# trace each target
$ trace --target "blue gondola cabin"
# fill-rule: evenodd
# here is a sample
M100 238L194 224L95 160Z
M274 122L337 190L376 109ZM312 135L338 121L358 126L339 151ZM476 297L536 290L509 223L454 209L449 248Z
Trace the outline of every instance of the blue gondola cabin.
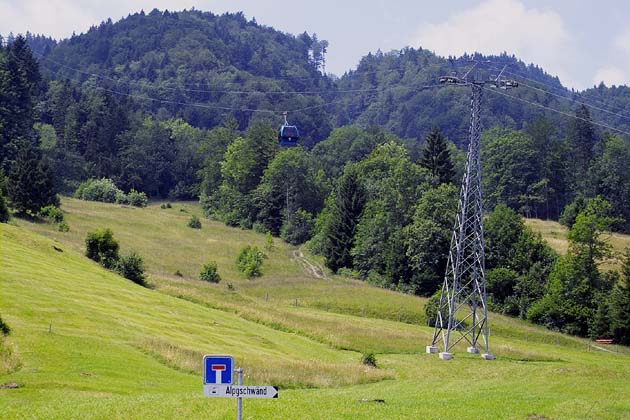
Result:
M282 125L279 130L278 135L279 145L285 147L289 147L296 146L298 141L300 137L298 128L296 126L286 125Z

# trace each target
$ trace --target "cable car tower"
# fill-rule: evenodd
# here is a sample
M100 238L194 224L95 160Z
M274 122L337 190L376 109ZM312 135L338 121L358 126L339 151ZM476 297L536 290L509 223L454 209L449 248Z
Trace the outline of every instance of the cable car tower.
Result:
M461 78L454 76L444 76L439 79L441 83L463 86L471 86L471 120L466 165L460 192L456 219L453 230L445 275L431 345L426 347L426 353L439 353L440 359L447 360L452 358L451 348L463 340L469 344L467 352L479 355L479 338L483 337L483 350L482 357L488 361L495 358L489 351L488 338L489 332L486 299L485 265L481 177L480 138L481 133L480 114L481 103L484 86L495 88L508 89L519 86L516 81L500 79L505 67L495 79L483 81L479 80L468 81L467 77L472 68ZM438 352L440 343L444 351Z

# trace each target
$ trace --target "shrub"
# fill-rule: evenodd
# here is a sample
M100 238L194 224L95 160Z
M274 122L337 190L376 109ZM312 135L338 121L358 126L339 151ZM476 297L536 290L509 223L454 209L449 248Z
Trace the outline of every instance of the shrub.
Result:
M86 245L86 256L102 265L106 268L110 269L115 268L119 258L118 252L119 250L119 245L113 237L113 233L109 228L88 233L85 241Z
M214 283L219 283L221 279L218 273L217 268L217 263L214 261L210 261L204 265L200 273L200 279L206 281Z
M97 201L111 203L116 202L117 197L124 194L114 183L111 179L105 178L100 179L90 179L80 184L75 193L75 197L81 199L91 201Z
M70 228L67 222L63 221L58 226L58 231L61 232L67 232L71 229Z
M200 220L196 215L192 215L187 225L188 225L188 227L195 229L201 229L202 225Z
M364 353L361 360L362 364L373 367L377 368L376 358L374 354L374 353L369 352L371 353Z
M183 275L180 270L176 270L174 274L175 276L179 277L183 277Z
M267 256L255 246L248 246L243 247L236 259L238 270L245 274L248 278L262 276L262 271L263 259Z
M265 238L265 243L264 247L265 251L270 252L274 250L274 240L272 235L271 232L267 232Z
M144 274L144 265L142 257L138 255L134 250L128 254L120 257L116 266L116 271L123 277L143 286L146 286L146 280Z
M172 208L172 207L171 203L167 203L169 202L165 203L162 203L160 206L161 209L168 209Z
M5 336L9 335L11 330L9 326L3 321L1 317L0 318L0 334L4 335Z
M143 192L139 192L134 189L131 189L127 195L127 199L129 204L136 207L146 207L148 203L148 199L146 194Z
M115 203L123 205L125 205L129 204L128 196L121 191L120 191L116 193Z
M39 217L47 219L52 223L61 223L64 219L64 215L61 209L53 205L48 205L44 207L39 211Z
M441 289L428 299L425 305L425 314L427 325L431 327L435 327L437 316L441 295ZM442 320L448 322L448 313L442 312Z

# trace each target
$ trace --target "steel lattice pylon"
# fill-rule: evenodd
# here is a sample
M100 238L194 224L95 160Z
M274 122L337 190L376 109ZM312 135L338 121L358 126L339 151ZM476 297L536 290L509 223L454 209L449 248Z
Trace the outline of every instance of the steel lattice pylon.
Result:
M427 346L427 353L438 353L438 345L442 344L443 352L439 354L442 359L449 359L453 356L448 351L463 339L469 343L468 352L479 353L478 340L483 337L484 359L492 359L488 345L488 324L486 300L485 266L480 156L480 137L481 133L480 110L483 87L483 83L472 82L470 135L465 171L459 197L457 216L452 235L445 276L431 346Z

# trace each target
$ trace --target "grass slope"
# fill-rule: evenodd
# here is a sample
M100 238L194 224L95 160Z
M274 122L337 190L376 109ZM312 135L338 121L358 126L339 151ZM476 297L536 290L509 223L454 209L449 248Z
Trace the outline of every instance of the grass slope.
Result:
M567 253L569 245L567 238L568 231L566 227L554 221L535 219L525 219L525 223L535 232L539 232L548 244L557 252L562 255ZM626 235L617 233L607 233L603 235L603 239L612 246L613 258L603 262L601 268L608 270L620 269L619 257L626 248L630 247L630 235Z
M233 354L246 369L245 384L281 384L280 399L272 401L245 400L245 418L302 419L528 418L629 418L630 400L618 397L630 393L630 369L627 348L618 352L587 351L586 341L554 333L510 318L491 314L491 349L499 358L491 363L465 353L461 345L455 348L456 358L448 363L421 353L433 330L421 325L423 299L374 288L357 281L334 277L320 279L305 275L288 247L280 242L265 263L265 276L256 280L244 280L233 267L233 259L242 244L263 244L263 236L205 221L201 232L184 226L191 213L198 211L194 205L176 205L174 210L162 210L154 206L142 210L63 199L71 231L59 234L48 224L17 223L57 240L46 239L17 227L0 225L0 313L13 330L9 340L18 371L0 373L0 410L5 418L234 418L234 402L201 397L200 358L203 353L222 352ZM86 231L111 226L125 249L134 248L144 255L155 290L146 290L100 268L80 255ZM225 282L231 282L236 290L195 280L200 265L208 258L217 260ZM363 351L376 351L380 369L367 369L356 363ZM1 389L1 385L12 381L23 385L18 389ZM181 277L171 275L177 268L185 275Z

